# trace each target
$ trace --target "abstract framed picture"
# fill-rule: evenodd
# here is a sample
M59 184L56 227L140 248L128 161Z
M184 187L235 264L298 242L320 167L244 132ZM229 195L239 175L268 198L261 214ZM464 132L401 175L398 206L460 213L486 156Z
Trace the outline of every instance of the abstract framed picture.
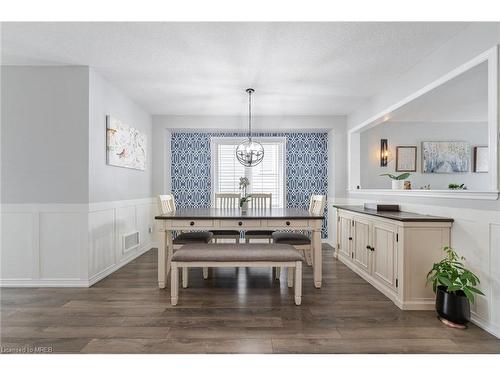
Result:
M470 146L467 142L459 141L424 141L422 144L422 155L423 159L422 168L422 173L462 173L469 172L470 168L471 153Z
M474 148L474 162L473 171L476 173L488 173L489 169L489 151L488 146L477 146L475 147Z
M123 123L119 120L107 114L106 119L106 161L108 165L141 170L146 170L146 157L147 143L146 135L138 130Z
M417 146L396 146L396 166L395 170L398 172L416 172L417 168Z

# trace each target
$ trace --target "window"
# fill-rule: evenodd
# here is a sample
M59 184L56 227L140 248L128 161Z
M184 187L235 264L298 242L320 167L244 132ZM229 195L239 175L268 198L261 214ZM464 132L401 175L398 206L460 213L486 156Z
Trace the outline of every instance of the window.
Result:
M272 207L279 208L284 207L285 196L284 189L284 162L285 138L255 138L264 146L264 159L260 164L254 167L245 167L239 163L235 155L237 146L243 139L237 138L223 137L225 138L212 138L211 144L212 152L212 200L217 192L235 193L240 192L239 187L239 178L245 176L249 179L250 185L248 189L248 193L272 193Z

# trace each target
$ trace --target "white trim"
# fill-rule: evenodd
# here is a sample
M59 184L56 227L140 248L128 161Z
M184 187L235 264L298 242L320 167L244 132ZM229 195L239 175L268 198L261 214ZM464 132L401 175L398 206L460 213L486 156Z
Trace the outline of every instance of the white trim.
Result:
M89 285L88 280L80 279L4 279L0 281L0 287L63 287L88 287Z
M471 322L472 322L489 333L497 337L498 338L500 338L500 326L491 322L486 321L474 312L472 310L471 315Z
M354 171L354 167L352 159L353 154L359 155L359 150L352 150L356 144L359 149L359 138L354 142L354 136L359 136L360 131L369 129L388 120L391 113L418 98L484 62L488 62L488 129L489 163L490 167L489 172L490 179L489 184L490 188L488 192L469 193L453 196L430 190L436 195L424 195L429 196L464 199L482 199L487 200L498 199L499 183L498 159L499 155L498 151L499 133L499 91L500 87L499 82L499 56L498 44L486 51L427 85L401 100L349 130L347 136L347 146L348 158L347 162L348 174L348 191L352 192L357 188L354 185L360 184L360 174L358 170ZM387 192L383 195L402 195L397 192Z
M104 210L119 208L141 205L157 204L157 197L151 197L149 198L144 198L125 200L98 202L89 203L88 208L88 212L94 212Z
M354 197L362 195L389 196L427 197L440 198L462 199L485 200L497 200L499 196L499 191L483 191L461 190L402 190L380 189L349 189L348 192Z

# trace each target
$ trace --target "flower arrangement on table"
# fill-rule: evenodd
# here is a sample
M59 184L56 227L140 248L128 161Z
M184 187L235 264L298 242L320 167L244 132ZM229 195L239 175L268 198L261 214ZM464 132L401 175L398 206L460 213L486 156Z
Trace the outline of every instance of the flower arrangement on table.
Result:
M239 182L239 189L242 190L242 195L239 202L239 205L242 210L242 211L246 211L249 202L251 198L251 194L247 195L247 188L250 184L250 183L247 177L240 177Z

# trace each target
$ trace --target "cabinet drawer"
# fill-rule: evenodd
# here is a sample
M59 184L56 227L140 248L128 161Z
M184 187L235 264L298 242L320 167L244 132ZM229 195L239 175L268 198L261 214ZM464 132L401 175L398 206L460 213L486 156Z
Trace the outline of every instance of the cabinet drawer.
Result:
M269 227L283 227L300 228L304 228L308 227L308 220L268 220L267 225Z
M222 227L242 227L247 228L254 227L260 227L261 225L261 221L259 220L221 220L220 225Z
M213 220L175 220L171 223L173 227L213 227Z

